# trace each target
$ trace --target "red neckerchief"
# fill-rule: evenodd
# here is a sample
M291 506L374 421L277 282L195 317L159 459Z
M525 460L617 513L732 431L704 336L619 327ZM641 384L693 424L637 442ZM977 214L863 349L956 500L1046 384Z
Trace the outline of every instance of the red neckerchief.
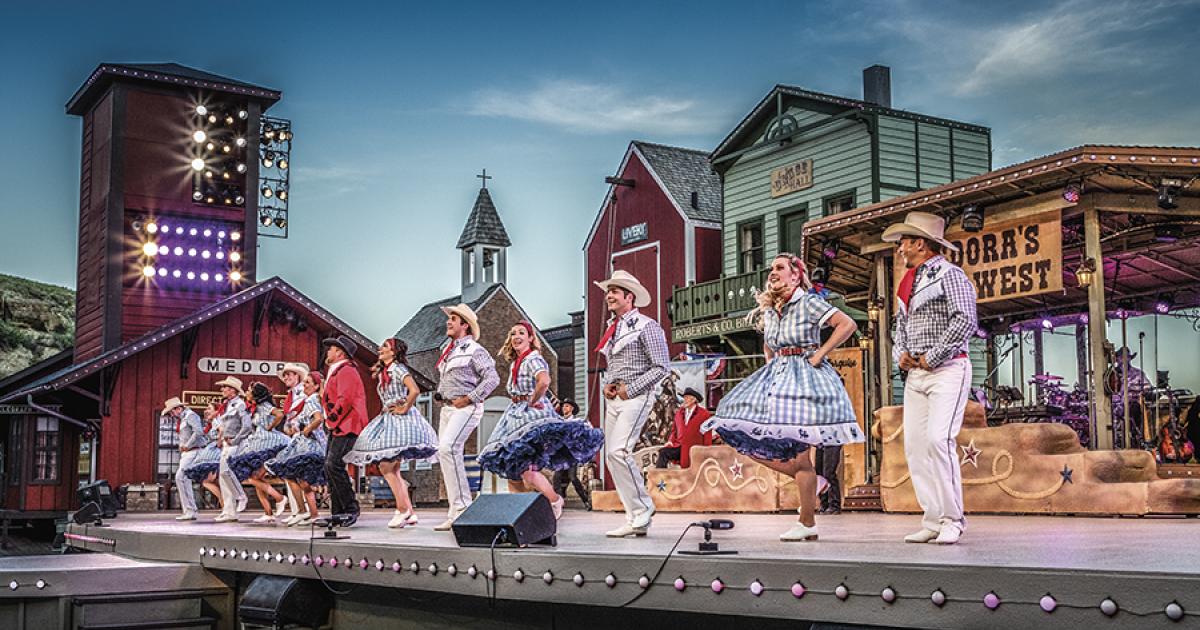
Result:
M533 348L531 347L519 355L513 362L511 373L511 382L515 385L516 383L520 367L524 359L533 352Z
M378 376L380 384L385 388L389 386L392 379L390 372L391 363L385 363Z
M616 318L602 336L594 351L598 353L603 351L604 348L612 338L614 336L616 328L620 321L620 318Z
M897 290L897 296L907 309L915 281L915 275L919 266L908 269L901 281Z
M290 412L292 408L293 394L293 388L289 387L284 401L283 408L285 415Z
M445 349L441 354L439 358L435 363L435 369L438 369L452 351L456 343L456 340L450 338L450 342Z
M257 403L252 400L246 402L247 411L252 415L254 414L257 408Z

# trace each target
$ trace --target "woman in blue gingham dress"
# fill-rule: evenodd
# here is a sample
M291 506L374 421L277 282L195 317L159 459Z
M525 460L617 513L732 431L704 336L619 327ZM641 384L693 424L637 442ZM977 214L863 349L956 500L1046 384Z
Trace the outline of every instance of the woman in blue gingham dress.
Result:
M265 513L253 522L261 524L274 523L275 519L286 509L286 502L281 494L265 481L266 470L264 464L288 444L289 438L276 428L282 421L282 416L277 418L274 412L273 397L269 389L261 383L254 383L250 392L253 402L251 422L254 428L252 433L241 442L229 458L229 468L239 481L249 481L254 487ZM268 498L276 503L276 510L272 512Z
M407 366L407 345L399 339L389 338L379 348L379 361L373 369L377 380L377 389L383 408L382 413L371 421L358 437L354 447L344 458L345 463L363 466L378 464L380 472L391 489L396 500L395 512L388 526L392 528L401 528L418 524L418 519L413 511L406 480L400 475L399 466L404 460L431 461L436 455L438 440L436 433L415 405L419 390Z
M218 472L222 447L219 441L221 423L220 414L215 406L211 404L204 414L205 421L210 424L206 434L209 439L208 443L184 470L184 474L194 482L200 483L220 500L221 496L219 488L216 484L216 476Z
M512 400L477 458L481 468L508 479L513 490L518 490L514 482L520 481L542 493L550 501L556 516L560 516L564 502L540 470L563 470L591 460L603 443L603 433L582 419L564 419L556 413L546 393L550 382L549 365L540 352L540 344L529 322L520 322L511 329L500 355L513 363L508 383L508 391Z
M266 469L272 474L285 480L292 488L293 495L303 497L307 510L285 521L288 526L309 524L317 512L314 486L325 486L324 464L327 446L327 436L323 426L323 413L319 396L321 373L311 372L304 376L302 383L305 400L300 410L290 415L285 422L284 433L290 435L290 442L265 464Z
M800 523L781 538L785 540L816 540L815 516L817 477L807 450L810 445L841 445L865 440L841 378L825 356L851 336L857 328L852 319L812 292L802 261L792 254L781 254L773 261L766 288L759 298L767 363L723 396L714 415L700 429L715 430L725 443L768 467L795 478L800 494ZM820 343L820 329L829 325L836 329L825 345Z

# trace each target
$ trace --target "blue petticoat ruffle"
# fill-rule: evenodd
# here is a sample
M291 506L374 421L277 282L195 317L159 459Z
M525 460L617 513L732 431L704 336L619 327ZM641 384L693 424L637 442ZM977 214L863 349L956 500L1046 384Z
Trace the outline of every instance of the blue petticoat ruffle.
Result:
M315 486L326 485L326 480L324 469L325 458L321 454L314 453L291 457L285 461L272 461L267 464L268 471L277 477L284 479L302 481Z
M266 449L236 455L228 460L229 468L239 481L246 481L270 459L287 444L280 444Z
M717 427L715 431L725 443L740 453L761 460L789 461L808 450L811 445L801 441L788 438L755 438L741 432Z
M345 463L360 466L395 461L428 461L435 457L437 452L437 447L429 445L417 445L394 448L371 451L364 451L354 450L342 458Z
M518 438L494 445L479 455L478 462L481 468L510 480L520 480L523 473L529 470L563 470L590 461L600 449L604 440L602 431L582 421L572 421L550 422L531 428Z
M219 461L214 461L210 462L202 462L193 465L184 470L184 474L191 480L196 483L202 483L211 475L218 472L219 468Z

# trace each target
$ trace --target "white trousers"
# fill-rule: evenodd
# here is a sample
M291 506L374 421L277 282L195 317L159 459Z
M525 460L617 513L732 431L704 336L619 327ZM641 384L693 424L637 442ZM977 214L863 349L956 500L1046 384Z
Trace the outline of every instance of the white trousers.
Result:
M236 517L238 513L237 504L246 497L240 483L229 467L228 460L230 456L237 447L225 444L222 448L218 477L218 483L221 491L223 507L221 514L231 517Z
M202 449L193 449L186 452L182 452L175 478L176 482L176 490L178 494L183 515L194 516L198 511L195 499L192 480L183 472L199 454Z
M634 527L648 526L655 509L652 499L647 491L644 477L640 466L633 456L633 450L651 411L654 400L648 393L625 400L620 398L606 399L604 419L602 425L605 442L605 461L612 479L626 512L627 522Z
M464 448L467 440L479 424L485 409L481 402L459 409L447 404L442 407L439 417L438 436L439 442L437 455L445 485L449 506L448 514L450 519L456 519L472 502L471 492L465 469L464 456Z
M956 438L961 428L972 375L970 360L964 358L950 360L931 371L915 369L909 371L904 391L903 422L905 452L916 497L924 512L922 523L925 528L938 533L946 524L953 524L961 530L965 528L960 463Z

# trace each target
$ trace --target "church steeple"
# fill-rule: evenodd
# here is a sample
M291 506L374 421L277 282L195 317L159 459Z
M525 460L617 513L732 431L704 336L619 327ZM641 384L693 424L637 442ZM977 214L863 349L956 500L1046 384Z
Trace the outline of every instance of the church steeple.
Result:
M487 180L492 178L484 170L482 175L478 175L483 181L476 200L456 246L462 253L462 298L464 302L471 303L483 294L492 285L506 283L506 252L511 243L487 188Z

